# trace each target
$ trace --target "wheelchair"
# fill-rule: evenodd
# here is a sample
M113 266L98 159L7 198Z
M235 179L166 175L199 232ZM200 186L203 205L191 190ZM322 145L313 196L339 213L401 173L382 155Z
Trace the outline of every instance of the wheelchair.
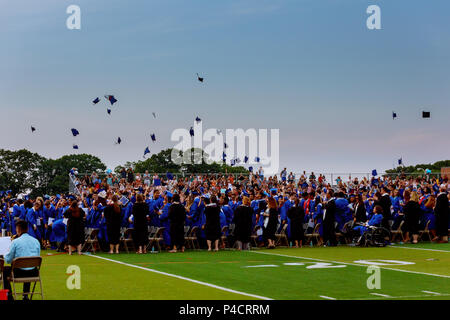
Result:
M361 236L359 231L353 229L353 243L357 246L366 247L370 246L377 247L385 247L389 242L390 236L390 232L386 228L375 226L365 226L367 228ZM364 224L356 224L360 226L364 226Z

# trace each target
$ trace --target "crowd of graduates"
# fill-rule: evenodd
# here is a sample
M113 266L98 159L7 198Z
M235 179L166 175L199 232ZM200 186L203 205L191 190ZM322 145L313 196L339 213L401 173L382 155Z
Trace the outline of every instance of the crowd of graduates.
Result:
M101 178L96 172L85 176L78 176L75 169L70 173L77 187L76 192L64 195L46 195L32 199L27 196L14 197L9 193L1 193L1 226L3 235L14 234L16 221L23 220L28 223L28 233L40 241L43 248L51 248L72 253L76 248L80 254L86 230L98 229L98 239L102 249L117 254L124 230L132 230L132 237L137 253L146 253L149 229L164 227L162 246L171 252L184 251L186 227L197 228L199 244L210 251L219 250L221 236L230 236L238 249L248 249L252 238L258 245L273 248L277 245L277 234L285 233L289 245L296 247L307 245L305 235L315 231L320 235L315 244L335 247L338 241L336 234L362 233L372 226L393 230L402 229L404 235L400 241L418 243L420 230L429 230L430 240L438 242L448 242L450 184L447 177L411 176L375 176L361 179L349 177L348 181L338 178L334 186L321 175L303 173L298 179L284 169L278 176L265 177L261 172L238 175L230 174L191 175L177 178L170 174L160 176L146 172L142 175L124 170L117 175L111 172Z

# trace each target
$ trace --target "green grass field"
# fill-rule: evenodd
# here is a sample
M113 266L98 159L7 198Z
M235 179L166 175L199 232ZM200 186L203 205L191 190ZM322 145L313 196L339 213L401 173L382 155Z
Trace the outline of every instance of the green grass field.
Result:
M116 255L104 254L73 256L47 251L42 252L44 258L42 271L45 299L95 299L99 300L116 299L195 299L224 299L229 300L240 299L280 299L287 300L310 299L450 299L450 244L421 244L419 245L400 245L383 248L366 248L352 247L284 249L266 250L266 249L242 252L228 250L215 253L203 251L189 251L175 254L165 253L140 255L136 254L122 254ZM367 279L371 274L367 273L368 262L385 264L380 266L380 289L367 289ZM76 265L80 267L81 275L81 289L68 290L66 283L69 276L66 272L69 265Z

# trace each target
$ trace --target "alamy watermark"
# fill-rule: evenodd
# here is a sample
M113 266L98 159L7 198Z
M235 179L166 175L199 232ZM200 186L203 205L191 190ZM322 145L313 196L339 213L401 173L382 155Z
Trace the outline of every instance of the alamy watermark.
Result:
M226 129L225 134L220 130L214 128L204 129L201 121L196 121L190 130L183 128L175 129L171 135L171 141L178 143L173 148L171 159L175 164L182 165L182 164L221 163L225 161L228 163L244 163L256 167L262 167L267 175L276 174L279 169L279 129L257 129L251 128L246 130L242 129ZM192 154L192 149L204 151Z

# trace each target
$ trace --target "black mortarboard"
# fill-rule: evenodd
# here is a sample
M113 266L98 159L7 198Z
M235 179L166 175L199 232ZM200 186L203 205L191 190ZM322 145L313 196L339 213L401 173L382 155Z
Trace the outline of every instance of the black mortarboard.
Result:
M112 106L115 102L117 102L117 98L116 100L115 97L112 95L105 95L105 98L108 99Z
M203 82L204 80L204 78L199 76L198 72L197 75L198 81Z
M430 118L431 116L431 112L427 111L423 111L422 114L422 118Z
M197 123L201 122L201 119L197 116L195 120Z
M151 138L153 142L156 142L156 138L155 134L151 134Z
M150 153L149 147L146 147L145 151L144 152L144 159L146 155Z
M98 96L97 99L96 97L93 101L93 104L97 104L100 100Z
M74 137L78 135L79 135L79 131L76 129L72 128L71 131Z
M248 156L245 156L244 158L244 162L247 163L249 159Z
M79 149L78 145L74 144L73 146L73 150L74 149L78 150Z
M122 141L120 137L118 137L117 142L117 144L120 144Z
M31 125L31 130L32 132L36 131L36 128L32 126Z
M227 149L228 147L228 146L225 142L224 144L224 149Z
M193 127L191 127L189 133L190 131L190 135L193 136L194 136L194 131Z
M392 117L394 120L397 116L396 112L392 112Z
M111 114L111 109L108 108L107 111L108 114Z

